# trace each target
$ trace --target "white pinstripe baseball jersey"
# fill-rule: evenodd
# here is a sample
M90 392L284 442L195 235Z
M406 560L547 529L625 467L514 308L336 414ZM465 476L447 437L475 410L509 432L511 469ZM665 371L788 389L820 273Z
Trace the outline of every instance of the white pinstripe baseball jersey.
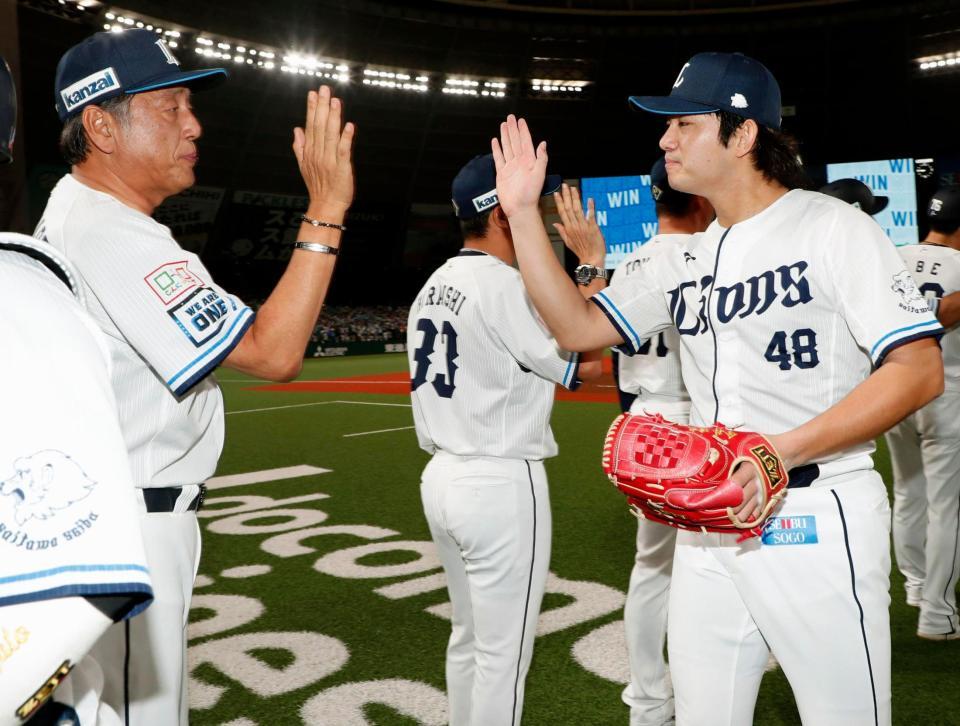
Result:
M201 482L213 473L223 444L223 406L220 391L211 372L229 354L253 320L254 314L242 301L218 287L197 256L180 248L166 227L107 194L90 189L68 174L55 186L35 235L64 253L78 271L87 294L88 309L109 339L114 368L114 386L136 486L145 487L176 486Z
M904 246L897 249L906 264L907 270L917 284L921 293L929 300L933 298L939 299L946 295L960 290L960 251L944 246L930 243ZM960 391L960 328L955 327L948 330L941 340L945 377L945 390Z
M519 272L492 255L466 248L435 271L415 299L408 318L408 355L411 372L413 412L419 443L428 452L442 451L463 456L487 456L523 459L541 459L555 455L558 449L549 424L556 382L573 390L577 385L578 354L561 351L537 315L523 287Z
M634 354L643 340L673 324L680 334L684 380L692 399L691 423L702 424L717 421L777 435L804 423L844 398L896 345L943 332L889 240L870 217L838 200L812 192L794 189L751 218L725 229L715 221L708 229L654 256L639 274L612 280L612 285L592 298L624 338L624 350ZM869 468L872 443L865 443L830 459L851 458L852 469Z
M644 398L689 400L689 396L683 383L679 353L680 345L679 335L674 327L668 327L642 344L634 356L621 356L619 363L619 388ZM629 277L637 274L649 261L651 257L667 246L681 243L689 235L675 234L664 234L655 236L623 259L614 272L614 278Z
M132 616L147 606L152 596L126 453L120 432L109 377L110 358L104 336L68 289L43 263L9 247L43 250L50 247L22 235L0 233L0 334L5 349L0 359L0 395L5 413L0 418L0 580L0 606L76 596L126 598L130 605L114 609L124 617ZM69 368L63 365L65 351L69 351ZM49 627L68 627L53 622Z

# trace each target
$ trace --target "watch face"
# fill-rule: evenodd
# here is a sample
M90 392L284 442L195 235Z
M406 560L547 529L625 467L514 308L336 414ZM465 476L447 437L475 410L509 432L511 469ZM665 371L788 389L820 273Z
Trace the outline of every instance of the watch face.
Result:
M595 269L587 265L581 265L575 269L575 277L577 282L581 284L588 284L596 275Z

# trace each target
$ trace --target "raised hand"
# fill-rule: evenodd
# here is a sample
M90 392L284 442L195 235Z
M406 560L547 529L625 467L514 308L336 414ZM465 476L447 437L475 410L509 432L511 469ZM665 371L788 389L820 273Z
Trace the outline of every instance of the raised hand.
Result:
M354 181L351 155L355 126L349 122L342 126L342 101L332 96L330 88L324 85L317 91L310 91L307 96L307 106L305 126L295 128L292 147L309 194L311 209L338 210L346 211L354 199Z
M588 210L584 216L578 189L563 183L560 191L553 194L561 221L553 225L570 251L575 254L580 262L603 267L605 260L606 244L595 218L595 207L593 199L588 199Z
M500 139L492 139L491 146L497 172L497 191L500 204L507 217L526 211L536 210L545 180L547 162L546 141L542 141L535 149L530 132L524 119L517 120L512 113L500 126Z

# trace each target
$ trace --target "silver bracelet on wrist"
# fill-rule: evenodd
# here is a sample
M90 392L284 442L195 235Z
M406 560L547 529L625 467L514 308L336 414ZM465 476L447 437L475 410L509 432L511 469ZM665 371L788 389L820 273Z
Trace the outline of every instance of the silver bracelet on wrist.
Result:
M300 217L301 221L309 224L315 227L322 227L336 229L342 232L346 232L346 228L344 225L322 221L308 217L304 213Z
M295 249L300 249L337 256L339 252L339 248L313 242L301 241L297 241L293 244Z

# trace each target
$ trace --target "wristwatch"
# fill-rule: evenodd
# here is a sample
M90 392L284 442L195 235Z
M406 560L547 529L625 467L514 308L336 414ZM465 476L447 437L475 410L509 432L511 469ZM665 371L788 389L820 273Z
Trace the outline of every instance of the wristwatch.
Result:
M574 278L577 283L582 286L587 286L596 278L607 280L608 276L607 270L590 264L581 264L575 269Z

